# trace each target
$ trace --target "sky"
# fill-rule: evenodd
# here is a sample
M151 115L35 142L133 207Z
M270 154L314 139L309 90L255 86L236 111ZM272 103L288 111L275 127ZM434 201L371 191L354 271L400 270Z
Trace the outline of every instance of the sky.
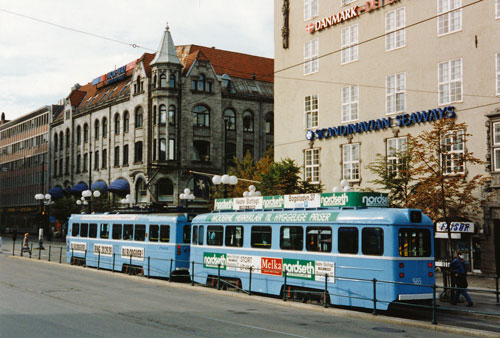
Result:
M151 53L157 50L164 30L168 22L175 45L194 44L272 58L274 53L273 28L273 0L267 0L88 0L84 1L68 0L0 0L0 112L5 112L6 120L12 120L46 105L55 104L69 94L73 85L77 83L84 85L97 77L137 59L145 52Z

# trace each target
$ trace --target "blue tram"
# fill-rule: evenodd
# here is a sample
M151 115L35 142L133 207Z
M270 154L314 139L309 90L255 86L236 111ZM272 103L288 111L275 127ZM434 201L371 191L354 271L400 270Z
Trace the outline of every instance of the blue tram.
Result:
M274 295L282 295L285 291L289 297L307 297L327 289L327 301L331 304L346 306L373 308L374 291L376 291L376 309L386 310L391 303L399 301L419 301L432 299L432 288L427 286L435 283L434 270L433 222L419 210L383 208L300 208L300 209L220 211L197 216L192 220L191 261L204 263L196 265L192 274L197 283L210 284L219 277L233 282L247 291L251 285L251 291Z
M84 264L88 266L118 271L148 274L155 277L170 277L170 273L187 275L189 266L190 245L190 224L185 214L168 215L164 214L83 214L79 215L72 215L69 221L67 241L67 262L74 264Z

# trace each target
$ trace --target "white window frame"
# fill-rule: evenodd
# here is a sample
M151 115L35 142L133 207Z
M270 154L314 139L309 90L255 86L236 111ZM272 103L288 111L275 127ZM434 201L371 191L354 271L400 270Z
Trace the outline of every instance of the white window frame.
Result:
M360 182L360 151L359 153L360 143L354 143L352 144L346 144L342 145L342 178L350 182Z
M397 49L402 48L406 46L406 29L404 29L406 26L406 7L402 7L386 13L385 18L385 45L386 51L391 51Z
M304 101L305 124L306 129L317 128L319 125L319 98L317 93L313 95L305 96Z
M351 86L343 87L341 90L342 116L341 117L342 122L349 122L359 120L359 85L352 85Z
M386 114L389 115L399 113L406 111L406 73L404 72L402 73L394 74L386 77Z
M312 184L320 184L320 176L319 172L320 162L320 148L314 148L312 149L306 149L304 152L304 180Z
M461 174L465 174L465 165L464 161L465 149L465 134L464 130L456 130L448 133L444 136L442 141L443 147L443 151L441 161L442 161L443 173L446 175Z
M495 13L496 13L495 17L496 19L500 19L500 0L496 0Z
M462 58L458 58L460 59L451 60L444 62L438 64L438 106L449 104L453 102L462 102L463 98L463 62ZM456 69L456 63L459 62L459 76L453 73Z
M496 171L500 171L500 163L498 163L496 159L500 157L500 122L496 122L492 124L492 145L494 158L493 159L493 170ZM498 139L497 141L497 137L498 135ZM498 131L497 129L498 126Z
M395 177L399 176L399 169L401 157L400 158L401 153L405 152L407 148L407 137L396 137L387 139L386 150L386 164L388 173L395 173Z
M356 1L357 0L341 0L341 6L345 6L350 4Z
M358 60L359 58L358 48L359 38L359 25L355 24L347 27L341 30L341 63L342 65L350 63Z
M304 0L304 21L308 20L317 16L318 16L319 10L319 3L318 5L319 0Z
M462 0L437 0L437 12L438 16L437 25L437 35L442 36L454 33L462 30ZM453 10L457 8L460 9Z
M319 39L318 38L305 42L304 47L304 75L315 73L319 71L319 58L318 60L319 52Z
M497 53L496 56L496 95L500 95L500 53ZM499 5L500 4L500 0L498 0Z

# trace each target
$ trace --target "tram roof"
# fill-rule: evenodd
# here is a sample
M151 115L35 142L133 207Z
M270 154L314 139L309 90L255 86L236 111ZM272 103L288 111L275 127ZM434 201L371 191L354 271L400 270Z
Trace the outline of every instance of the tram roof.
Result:
M106 213L101 213L97 214L75 214L71 215L70 221L74 222L109 221L111 222L116 221L130 221L149 222L147 223L156 222L165 222L186 221L188 220L188 216L184 213L164 214L160 213L156 214L122 214L118 213L114 214Z

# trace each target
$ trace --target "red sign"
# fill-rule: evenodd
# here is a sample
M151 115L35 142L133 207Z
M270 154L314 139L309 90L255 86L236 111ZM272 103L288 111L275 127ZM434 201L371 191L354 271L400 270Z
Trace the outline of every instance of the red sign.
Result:
M266 274L280 276L282 275L282 259L280 258L268 258L262 257L261 260L261 272L262 274Z

